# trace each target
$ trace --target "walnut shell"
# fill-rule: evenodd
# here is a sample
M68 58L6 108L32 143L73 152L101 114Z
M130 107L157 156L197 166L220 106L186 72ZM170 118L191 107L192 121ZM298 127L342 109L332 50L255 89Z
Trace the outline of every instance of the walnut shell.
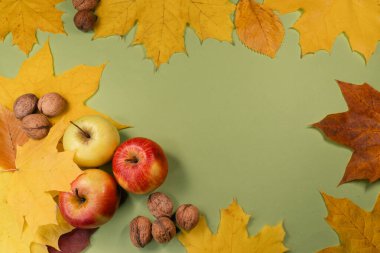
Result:
M79 10L77 11L84 10L95 10L95 9L97 6L99 1L97 0L72 0L72 3L75 9Z
M185 204L180 206L179 206L176 212L176 222L179 227L184 230L189 231L195 227L198 223L199 219L199 213L198 208L191 204Z
M155 241L159 243L166 243L170 241L176 234L176 229L175 225L172 220L166 217L160 217L160 218L153 222L152 229L152 234Z
M152 215L157 218L167 216L165 217L169 217L172 215L173 211L173 204L171 200L168 196L163 193L159 192L155 192L155 193L150 194L147 203L148 208Z
M137 216L137 217L133 219L130 223L130 239L134 246L139 247L137 248L142 248L148 244L152 239L151 228L152 228L152 224L149 219L143 216Z
M84 32L87 32L93 30L94 27L97 20L97 16L90 10L80 10L82 11L78 11L74 17L74 23L76 27L80 30Z
M13 106L13 110L16 118L21 119L26 116L36 111L38 98L33 94L29 93L21 96L16 99Z
M38 104L38 110L43 114L49 117L53 117L58 115L62 113L66 108L67 107L67 103L65 99L60 95L57 93L52 92L54 93L48 93L44 95L39 99Z
M22 120L22 127L28 136L33 139L41 139L45 137L49 132L51 125L47 117L41 114L32 114L25 116Z

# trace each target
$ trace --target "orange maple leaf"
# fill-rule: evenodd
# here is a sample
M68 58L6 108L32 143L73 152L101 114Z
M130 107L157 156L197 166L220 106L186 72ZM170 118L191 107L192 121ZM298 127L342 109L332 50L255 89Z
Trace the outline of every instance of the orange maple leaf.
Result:
M16 118L13 113L0 104L0 144L1 148L0 159L0 170L9 170L16 169L15 165L16 155L17 146L23 145L28 139L27 135L23 130L21 126L21 121Z
M326 220L330 226L334 229L339 236L340 242L340 246L330 247L317 252L320 253L349 253L380 252L380 233L379 229L380 223L380 195L378 198L374 208L370 213L362 209L347 199L337 199L324 193L322 193L328 212L328 216Z
M372 183L380 178L380 93L373 88L369 84L357 85L338 81L339 86L345 99L349 109L347 112L329 115L319 122L312 125L323 131L328 138L338 143L345 145L354 151L340 184L355 180L367 180Z

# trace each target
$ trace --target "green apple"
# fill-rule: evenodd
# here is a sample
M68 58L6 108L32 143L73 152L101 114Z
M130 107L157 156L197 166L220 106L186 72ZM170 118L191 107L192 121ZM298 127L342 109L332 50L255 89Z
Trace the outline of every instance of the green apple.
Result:
M117 128L109 121L101 116L93 115L88 116L84 116L73 122L66 130L63 137L63 146L64 150L75 151L74 160L75 163L82 167L98 167L110 161L116 148L120 142L120 138Z

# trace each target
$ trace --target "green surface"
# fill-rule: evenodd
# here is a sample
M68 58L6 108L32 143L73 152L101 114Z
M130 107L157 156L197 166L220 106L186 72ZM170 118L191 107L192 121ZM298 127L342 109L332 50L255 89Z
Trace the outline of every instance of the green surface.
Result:
M355 83L368 82L380 91L380 47L366 66L360 55L351 52L348 42L342 34L337 40L332 53L320 52L300 59L299 36L295 30L287 29L283 45L274 60L250 51L243 46L234 34L235 45L208 40L201 45L193 32L189 28L186 33L186 42L188 55L177 54L156 73L150 60L144 60L144 50L141 46L130 47L131 34L124 39L113 37L92 41L91 34L85 34L76 30L71 21L75 11L68 0L58 7L66 12L63 17L68 35L49 35L57 75L79 64L98 65L106 62L107 66L102 77L99 92L89 101L89 105L121 121L131 124L135 127L122 132L123 138L141 136L150 138L161 144L169 157L170 171L166 182L159 190L169 194L178 203L195 203L207 217L212 229L216 231L219 220L219 208L227 207L234 197L253 218L249 224L249 234L255 234L265 224L274 225L283 220L287 233L285 244L294 253L312 252L338 243L337 237L324 221L326 211L319 190L337 197L348 197L365 209L371 209L380 188L379 182L371 185L364 182L356 182L337 187L351 155L350 150L325 141L319 132L307 126L320 120L327 114L345 111L346 106L334 79ZM147 196L130 196L110 223L103 226L93 237L92 245L85 253L166 252L186 252L176 239L166 245L151 244L142 250L135 249L129 241L129 220L138 215L148 215L145 204ZM4 44L0 44L0 74L4 76L15 76L22 62L27 58L18 48L11 46L11 36L7 36ZM299 15L295 13L280 17L288 29ZM40 44L35 46L32 55L39 50L49 36L44 33L38 33Z

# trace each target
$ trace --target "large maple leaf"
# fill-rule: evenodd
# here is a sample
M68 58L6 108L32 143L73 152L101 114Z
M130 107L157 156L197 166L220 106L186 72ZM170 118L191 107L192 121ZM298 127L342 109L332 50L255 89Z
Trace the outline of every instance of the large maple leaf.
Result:
M326 220L330 226L334 229L339 236L340 242L340 246L330 247L318 252L320 253L351 253L380 252L380 195L378 198L374 208L370 213L362 209L347 199L337 199L324 193L322 193L328 212L328 216Z
M13 113L8 110L0 104L0 145L1 149L0 158L0 170L12 170L16 169L15 165L16 153L17 146L23 145L28 139L28 138L21 126L21 121L16 118Z
M235 22L237 33L241 41L250 49L274 58L280 46L284 36L284 29L282 24L277 15L273 13L273 11L264 5L258 3L254 0L240 0L237 6L235 17Z
M31 50L33 46L37 41L35 34L38 29L42 31L54 33L65 33L61 17L63 12L56 9L55 5L65 0L0 0L0 40L4 40L4 39L8 33L12 33L13 37L13 44L18 45L21 50L28 54Z
M56 223L56 204L50 195L57 192L70 190L70 183L82 172L73 160L74 152L57 152L57 145L65 128L64 120L54 126L48 136L40 141L31 139L21 147L18 148L16 158L16 171L12 172L12 176L10 184L11 186L8 190L7 203L19 217L24 217L25 221L34 233L42 225L52 224Z
M47 137L40 141L30 140L25 144L17 149L16 162L16 170L12 172L0 172L0 211L1 215L0 220L0 252L15 253L25 253L30 252L34 253L47 252L46 244L54 247L58 247L58 240L61 235L69 231L73 228L66 223L60 215L57 216L57 205L52 197L59 191L68 191L70 188L70 183L82 172L73 161L73 152L57 152L57 145L62 135L62 132L65 126L63 120L53 127Z
M6 174L11 173L9 184L6 197L6 206L12 210L13 215L17 217L18 222L14 224L17 227L28 228L34 235L43 225L57 224L57 206L52 196L61 191L68 191L70 188L70 183L82 172L73 160L74 152L57 152L57 145L62 135L65 125L63 120L53 127L47 137L40 141L30 140L17 150L16 161L16 166L17 170L13 172L1 172Z
M233 25L230 16L236 7L228 0L125 0L102 0L97 10L97 14L100 22L96 25L94 38L104 37L112 35L125 35L133 28L136 22L138 23L137 30L133 44L144 44L146 51L147 57L152 59L156 67L168 61L173 54L179 52L185 52L184 36L186 25L189 24L194 30L197 35L202 41L208 38L214 38L218 40L232 42L232 33Z
M99 82L104 66L104 65L94 67L82 65L76 67L59 75L54 75L53 59L50 50L49 42L36 54L25 61L22 65L17 76L13 78L0 77L0 100L2 104L8 108L13 108L14 101L20 96L26 93L33 93L39 97L50 92L58 92L67 100L69 105L67 110L60 115L50 119L54 123L63 118L64 124L67 126L71 120L74 120L82 116L87 115L99 114L107 118L113 122L116 127L121 128L127 127L114 121L107 116L96 111L85 105L85 101L95 94L98 88Z
M359 85L355 85L338 81L339 86L346 101L349 109L347 112L329 115L320 122L313 125L315 127L323 131L326 136L332 140L353 149L354 151L345 173L340 183L342 184L354 180L367 180L372 183L380 178L380 93L367 84Z
M379 0L319 0L315 1L309 0L265 0L265 4L271 8L279 11L283 13L287 13L302 10L302 14L299 20L295 23L294 28L300 32L300 43L303 55L320 50L324 50L331 51L333 45L336 38L339 34L343 33L348 37L352 50L359 52L368 60L375 51L377 43L380 39L380 7Z
M205 217L201 217L197 226L189 232L182 231L178 238L182 244L186 247L188 253L205 253L254 252L283 253L287 251L286 247L283 244L285 233L281 224L274 227L265 226L256 236L249 236L246 227L250 218L237 203L235 199L232 204L226 209L222 209L220 223L217 234L213 235L207 225Z

